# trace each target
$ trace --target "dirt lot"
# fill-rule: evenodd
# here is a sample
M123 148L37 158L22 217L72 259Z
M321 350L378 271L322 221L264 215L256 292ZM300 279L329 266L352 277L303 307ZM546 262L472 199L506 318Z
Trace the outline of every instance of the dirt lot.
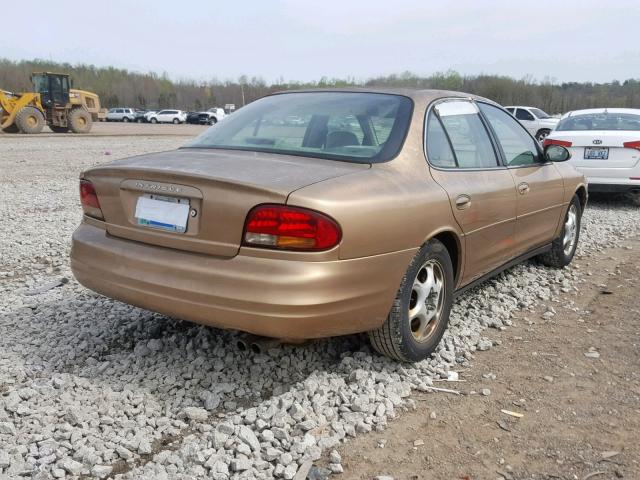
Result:
M416 409L395 420L386 431L356 438L341 449L345 479L370 479L383 474L399 479L587 479L640 478L640 351L640 238L621 249L603 252L594 258L578 261L587 281L580 288L580 293L565 294L562 302L550 305L558 314L543 319L544 306L534 315L522 316L514 327L503 333L493 334L493 340L502 343L487 353L477 355L473 368L460 372L460 382L442 382L439 386L465 392L460 396L444 393L415 395ZM511 417L500 410L522 413L522 418Z
M0 209L3 231L0 237L0 479L11 478L88 478L95 466L112 471L110 479L180 479L211 478L214 467L225 469L242 446L237 442L212 454L212 429L230 421L255 425L255 409L272 408L284 419L293 400L305 405L308 417L324 422L309 405L321 392L335 424L354 427L352 417L359 414L345 406L375 396L380 405L415 404L415 410L403 411L380 433L374 423L340 445L344 473L332 478L371 479L384 474L400 479L521 480L640 478L640 453L636 432L640 430L640 331L638 210L625 203L593 198L585 215L579 254L573 266L557 273L529 263L512 269L458 300L449 342L467 339L463 332L481 312L500 326L516 323L503 331L484 328L477 333L494 341L490 352L457 355L446 366L458 371L462 382L439 381L442 357L436 374L427 361L410 367L375 356L357 336L276 349L267 356L252 356L236 349L237 333L203 328L150 313L91 293L75 282L68 267L69 240L81 217L77 188L78 172L93 165L132 155L177 148L204 127L100 123L91 135L7 135L0 138ZM267 470L247 470L218 478L283 478L270 462ZM209 419L185 424L184 409L206 405L216 403ZM285 455L295 451L307 437L297 433L277 444ZM465 395L418 393L426 378L439 387L458 390ZM28 293L63 277L70 281L36 296ZM333 445L325 447L319 465L325 464ZM524 415L518 419L500 411L504 409ZM272 444L265 440L260 446L266 455ZM618 249L609 248L626 238ZM542 298L554 298L548 306Z

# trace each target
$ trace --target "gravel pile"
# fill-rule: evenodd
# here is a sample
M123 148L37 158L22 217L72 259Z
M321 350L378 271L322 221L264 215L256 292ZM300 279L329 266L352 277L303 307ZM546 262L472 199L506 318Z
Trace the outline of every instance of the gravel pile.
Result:
M451 314L451 325L434 357L414 365L394 363L373 353L363 338L356 336L320 341L297 347L280 347L258 355L240 351L235 347L238 334L177 321L96 295L75 283L68 266L69 239L81 216L77 192L77 173L91 164L142 152L174 148L185 141L179 138L49 138L2 138L0 162L0 214L3 226L0 247L0 478L185 478L241 479L294 478L322 478L342 472L341 458L332 448L349 437L384 428L389 418L412 406L411 390L428 391L434 378L446 378L450 370L468 367L475 351L489 350L493 345L482 333L488 327L503 329L511 324L514 312L554 301L559 293L578 290L582 273L576 266L558 272L533 263L521 265L459 298ZM622 204L597 202L585 212L579 256L615 246L626 237L639 234L638 209ZM312 465L324 454L329 454L328 470Z

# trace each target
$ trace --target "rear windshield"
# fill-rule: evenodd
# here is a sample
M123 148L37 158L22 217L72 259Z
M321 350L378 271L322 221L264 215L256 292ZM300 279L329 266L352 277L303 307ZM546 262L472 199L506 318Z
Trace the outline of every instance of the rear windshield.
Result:
M636 131L640 130L640 115L625 113L597 113L577 115L573 115L560 121L555 130L562 131L595 130L631 130Z
M531 108L530 110L537 118L542 119L546 119L551 118L548 114L540 109L536 108Z
M409 98L397 95L370 93L338 92L310 92L279 94L266 97L247 105L203 133L187 144L186 148L232 149L297 155L362 163L383 162L396 156L402 145L408 129L413 103Z

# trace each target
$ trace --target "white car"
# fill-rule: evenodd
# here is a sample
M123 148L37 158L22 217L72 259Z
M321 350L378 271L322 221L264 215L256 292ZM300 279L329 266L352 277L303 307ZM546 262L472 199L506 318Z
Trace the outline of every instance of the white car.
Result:
M160 111L148 114L145 117L149 123L172 123L177 124L186 122L187 113L181 110L160 110Z
M561 145L569 149L572 155L570 162L587 177L590 192L626 193L635 205L640 206L640 109L614 108L600 108L574 111L564 114L555 130L544 140L544 145Z
M505 107L519 121L539 142L543 142L547 135L555 128L559 121L559 119L552 117L542 110L534 107L522 106L509 106Z
M112 108L107 112L106 117L106 121L110 122L115 121L130 122L134 120L136 113L133 108Z
M212 122L212 123L216 123L221 120L225 118L226 114L224 110L224 109L216 107L208 109L206 113L208 113Z

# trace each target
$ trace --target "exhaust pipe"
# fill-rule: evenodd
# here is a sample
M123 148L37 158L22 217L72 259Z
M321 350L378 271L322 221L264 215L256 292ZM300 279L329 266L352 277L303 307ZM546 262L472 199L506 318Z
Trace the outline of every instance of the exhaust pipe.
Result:
M255 337L252 341L250 346L253 353L258 354L266 353L270 348L276 348L283 343L281 339L276 338L260 337Z
M255 354L262 354L273 348L276 348L283 344L302 345L308 341L304 339L291 339L266 337L249 334L244 334L236 342L237 349L244 352L251 352Z

